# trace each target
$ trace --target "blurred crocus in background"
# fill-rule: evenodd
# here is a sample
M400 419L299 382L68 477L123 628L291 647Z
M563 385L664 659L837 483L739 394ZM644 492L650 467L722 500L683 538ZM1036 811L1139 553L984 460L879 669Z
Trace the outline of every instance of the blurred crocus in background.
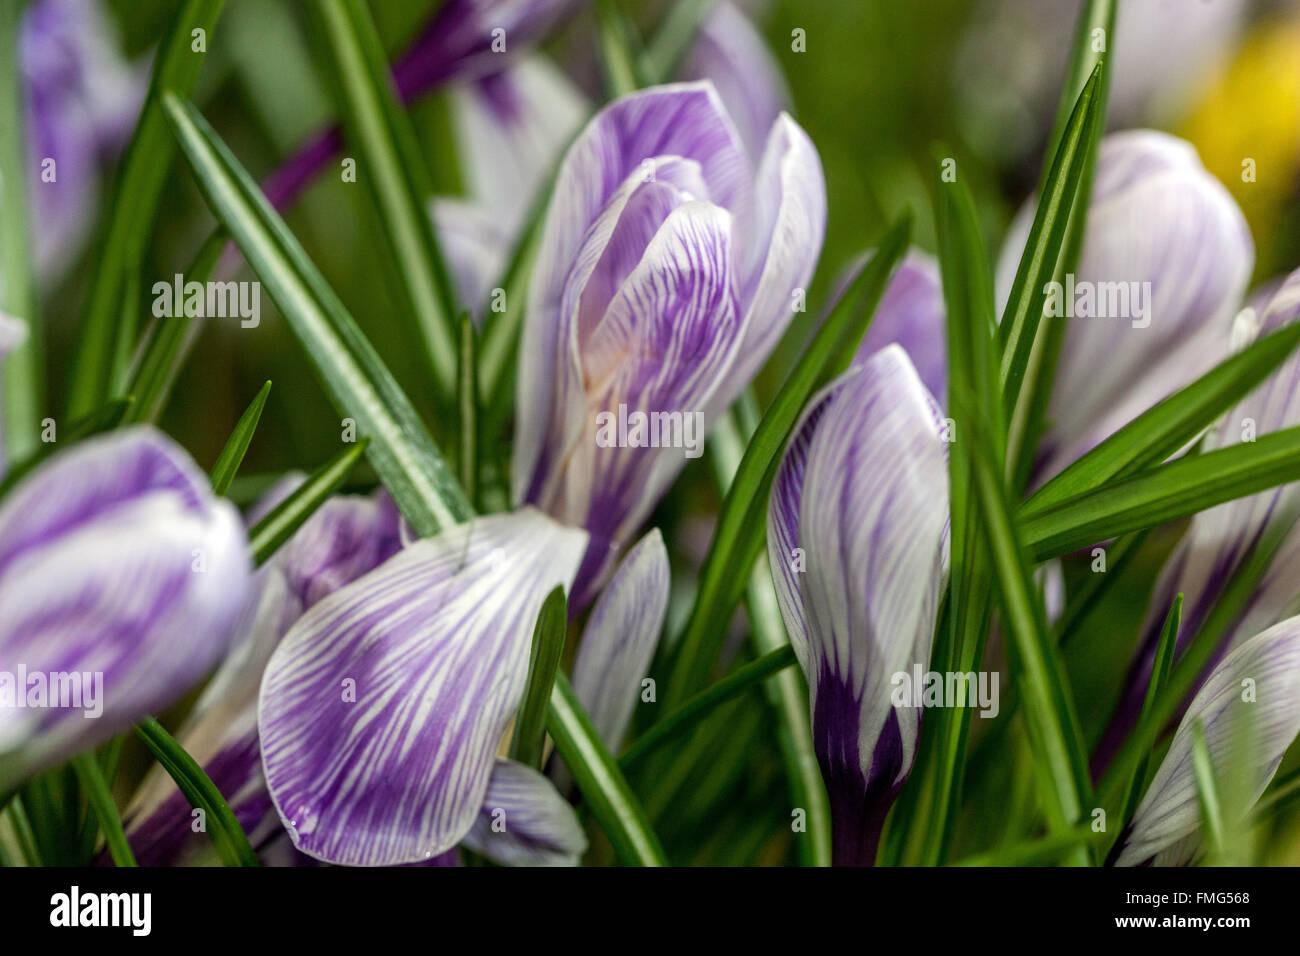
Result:
M30 191L34 218L42 227L34 232L33 258L37 274L50 278L67 266L91 231L104 177L101 164L124 145L133 128L145 90L147 74L123 61L97 0L40 0L29 5L23 15L19 42L23 86L26 99L26 139L32 177Z
M297 849L317 859L345 865L391 865L429 861L470 837L499 772L497 799L513 801L505 810L507 835L512 818L538 825L564 823L553 839L570 844L566 856L575 859L585 844L568 808L540 772L501 768L495 754L525 690L533 623L549 590L572 581L587 541L584 532L561 526L532 508L515 513L482 517L406 547L377 568L321 600L295 623L272 654L261 685L258 724L267 786L282 821ZM528 842L542 843L540 834L518 834Z
M1193 751L1195 726L1201 726L1212 768L1225 788L1244 791L1235 812L1243 816L1254 806L1273 777L1285 753L1300 732L1300 618L1291 618L1241 643L1216 666L1190 704L1164 758L1122 839L1117 865L1185 866L1198 860L1205 850L1204 819L1195 772ZM1244 819L1228 819L1228 826L1240 826Z
M871 865L884 818L914 765L923 709L894 703L895 675L927 666L947 564L948 532L947 458L939 410L901 348L892 344L841 376L813 401L795 429L775 479L768 514L768 556L787 633L810 687L814 745L830 799L833 855L836 865Z
M246 537L235 508L213 494L206 478L180 448L159 432L143 427L85 442L42 465L6 495L0 510L0 667L13 683L0 689L0 738L0 791L7 791L27 776L105 740L170 703L201 679L224 654L249 598L251 577ZM82 685L81 706L53 705L46 693L33 702L34 687L58 696L69 680ZM28 682L15 686L18 673L26 673Z
M816 264L825 222L825 191L816 149L793 120L783 114L773 126L756 172L711 83L674 84L631 94L603 109L577 139L562 163L548 212L531 286L521 348L512 486L516 502L533 504L592 535L575 591L578 607L589 602L621 547L681 470L689 449L678 447L601 447L597 437L602 412L624 421L630 413L670 415L701 438L716 417L738 395L777 343Z

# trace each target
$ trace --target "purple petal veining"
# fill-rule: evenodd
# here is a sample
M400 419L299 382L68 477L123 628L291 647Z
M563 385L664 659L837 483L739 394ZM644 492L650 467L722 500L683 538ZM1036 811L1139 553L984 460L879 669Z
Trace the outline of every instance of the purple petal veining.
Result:
M510 866L576 866L587 847L586 837L571 806L563 799L549 779L531 767L498 756L489 780L482 808L463 840L466 847L500 864Z

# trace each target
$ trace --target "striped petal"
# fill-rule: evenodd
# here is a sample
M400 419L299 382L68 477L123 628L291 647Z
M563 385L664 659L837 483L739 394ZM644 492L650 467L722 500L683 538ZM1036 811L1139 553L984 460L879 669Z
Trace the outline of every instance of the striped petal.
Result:
M842 862L870 862L883 817L914 761L921 716L918 708L896 706L892 701L895 675L927 663L946 563L948 517L946 451L939 435L939 411L901 348L890 345L844 375L814 399L797 428L776 476L768 513L769 558L787 631L810 686L814 742L831 801L836 858Z
M947 394L945 311L937 262L926 253L913 249L908 252L888 284L855 357L855 362L861 362L889 344L898 344L906 351L931 395L942 401ZM865 254L855 265L860 266L866 259Z
M280 640L302 613L330 594L379 566L400 549L398 512L389 495L381 491L370 497L342 496L330 499L286 542L258 574L259 598L230 652L206 687L175 737L220 789L256 849L282 830L264 780L257 727L258 692L266 665ZM191 806L162 769L155 767L128 809L128 835L141 865L171 865L212 852L211 842L204 833L193 833Z
M658 529L653 529L628 553L601 594L587 622L572 673L573 690L583 704L602 740L613 753L619 750L659 640L668 601L670 578L667 552Z
M562 798L550 780L532 768L510 760L497 758L480 812L463 840L465 847L502 865L511 866L576 866L587 847L586 837L571 806Z
M0 787L112 736L145 715L161 710L207 673L225 652L249 598L251 579L246 537L235 508L212 494L206 478L180 448L156 430L142 427L81 443L34 471L7 495L0 509L0 776ZM97 700L56 695L53 679L68 693L78 683Z
M453 847L469 829L482 806L498 743L523 694L533 623L547 592L571 581L585 546L585 536L529 509L513 514L487 516L410 545L376 570L322 600L297 622L274 653L262 683L259 719L266 778L278 812L299 849L324 861L351 865L390 865L427 860Z
M1124 680L1120 702L1094 756L1095 766L1104 768L1136 719L1147 687L1163 621L1169 603L1178 592L1185 595L1178 651L1195 635L1234 574L1266 530L1278 521L1291 521L1300 486L1291 484L1225 503L1195 515L1164 570L1149 607L1140 648ZM1300 357L1292 355L1273 374L1226 415L1215 434L1206 439L1206 448L1222 448L1300 423ZM1223 647L1261 631L1298 610L1295 577L1300 567L1300 533L1291 532L1245 608L1225 634ZM1300 269L1284 282L1261 308L1256 323L1263 334L1300 319Z
M1045 477L1061 469L1147 409L1219 363L1228 348L1233 318L1241 305L1254 262L1254 247L1243 216L1226 189L1205 170L1191 145L1161 132L1137 130L1109 135L1102 141L1080 264L1074 276L1074 302L1066 303L1071 287L1062 288L1062 306L1081 312L1123 312L1121 316L1059 318L1068 322L1050 408L1051 427L1043 442L1039 473ZM1024 209L1006 244L999 265L999 286L1005 298L1027 235L1032 209Z
M1200 850L1198 835L1202 821L1193 766L1194 726L1199 722L1203 727L1212 764L1220 781L1228 779L1241 788L1246 802L1240 809L1247 812L1261 796L1300 729L1300 618L1291 618L1244 642L1226 656L1211 673L1190 704L1165 757L1135 813L1116 864L1133 865L1150 861L1158 865L1183 865L1194 861Z
M749 154L756 158L761 155L769 131L780 113L789 108L790 98L780 67L757 28L735 5L724 1L715 4L701 25L698 35L679 72L683 80L707 80L713 83Z

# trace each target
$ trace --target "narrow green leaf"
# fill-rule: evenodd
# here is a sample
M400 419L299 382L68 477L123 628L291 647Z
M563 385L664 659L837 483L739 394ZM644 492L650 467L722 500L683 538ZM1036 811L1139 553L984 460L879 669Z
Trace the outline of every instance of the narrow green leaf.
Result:
M637 51L633 36L633 28L616 0L597 0L595 7L597 16L601 58L604 71L607 90L611 99L626 95L647 85L640 71L641 58Z
M1300 479L1300 426L1266 434L1254 442L1241 443L1192 457L1184 458L1101 487L1045 509L1030 504L1022 512L1022 526L1027 545L1035 561L1046 560L1110 538L1172 521L1232 500Z
M469 314L462 314L459 325L459 339L457 381L457 403L459 415L457 466L461 485L471 503L477 506L479 477L478 470L479 413L478 408L479 398L477 368L477 334Z
M517 715L510 756L518 762L540 769L542 765L549 703L565 641L567 622L567 606L563 588L558 586L548 595L541 608L534 629L526 690Z
M1291 807L1300 796L1300 767L1275 780L1256 805L1251 814L1251 822L1259 822L1273 817L1282 811Z
M642 55L640 73L649 83L667 83L674 77L697 37L699 28L714 7L717 0L680 0L668 8L653 38Z
M1122 538L1106 549L1106 572L1091 574L1085 584L1072 594L1055 626L1058 635L1057 644L1065 649L1079 633L1083 622L1090 611L1098 605L1116 584L1123 580L1123 573L1139 552L1150 532L1146 530Z
M1193 725L1192 757L1194 777L1208 851L1208 860L1220 860L1224 854L1226 828L1223 813L1223 806L1213 764L1206 740L1202 722L1198 718Z
M174 148L163 113L162 97L175 93L186 97L193 91L224 0L188 0L180 7L156 53L150 87L133 137L125 152L105 219L108 225L92 283L88 311L70 381L69 414L82 417L107 401L123 369L120 358L128 353L134 337L134 302L127 299L136 282ZM196 34L204 38L202 49L196 49Z
M1013 415L1043 314L1047 285L1053 274L1064 243L1071 210L1089 181L1087 166L1094 156L1089 149L1095 129L1101 122L1099 90L1102 66L1099 62L1080 95L1061 138L1040 195L1024 253L1021 258L999 329L999 340L1002 352L999 373L1005 414L1009 420Z
M227 866L257 867L259 863L246 835L224 797L199 765L155 718L146 718L134 728L137 735L176 784L193 808L203 810L207 820L209 836Z
M225 494L239 469L256 429L273 384L268 380L255 397L237 423L212 469L210 477L213 489L219 495Z
M122 822L106 781L93 752L89 751L72 758L71 763L89 806L98 821L114 864L119 867L135 867L136 863L125 834Z
M619 761L621 768L626 771L657 747L695 726L722 704L747 692L754 686L794 664L795 658L793 648L787 644L737 669L705 690L697 694L657 722L631 745Z
M950 864L955 867L998 867L1047 865L1058 861L1065 855L1098 841L1105 834L1094 832L1090 826L1081 826L1036 840L992 852L975 855Z
M8 460L20 460L36 452L45 399L43 328L36 313L30 268L27 198L28 158L24 141L24 107L19 44L20 24L23 4L7 0L0 4L0 168L8 172L0 180L0 311L25 321L28 333L23 344L5 357L0 411L3 415L3 435Z
M339 453L320 467L249 531L249 544L254 564L260 566L342 485L348 474L365 452L369 439L364 437L355 444Z
M615 760L604 746L564 674L557 673L552 691L547 726L558 753L564 761L621 861L629 865L664 866L667 862L658 839L647 821L643 810L628 786Z
M269 291L314 364L340 415L355 419L359 431L371 437L368 454L383 482L417 535L425 537L472 517L473 511L419 417L368 340L246 172L193 106L167 95L164 108L209 204L239 245L245 257Z
M341 109L344 129L360 160L359 174L374 200L404 302L412 317L425 359L441 400L449 403L455 392L456 346L455 318L459 313L451 281L426 203L433 192L414 128L396 97L387 58L371 15L362 0L323 0L312 6L320 17L333 59L332 67L342 94Z
M136 363L125 390L136 399L127 420L131 422L156 422L164 409L175 381L200 331L202 322L201 318L185 316L182 308L178 316L157 318L147 331ZM204 242L193 261L184 272L187 281L207 282L230 238L225 229L217 228Z
M38 444L35 451L25 459L14 464L0 481L0 496L4 495L40 464L63 448L70 447L87 438L112 430L126 418L134 404L131 397L111 400L102 408L81 419L72 422L63 430L59 441Z
M1300 323L1291 323L1267 335L1139 416L1045 483L1026 503L1026 509L1045 509L1073 497L1162 462L1193 439L1282 364L1300 342Z
M1167 680L1172 667L1181 617L1183 594L1179 593L1172 603L1161 632L1151 674L1139 717L1139 724L1148 721L1161 688ZM1128 782L1118 829L1122 832L1131 820L1142 794L1150 754L1141 759Z
M904 216L892 227L869 262L860 271L809 344L758 425L740 463L720 511L711 546L703 566L694 605L677 647L676 659L665 694L665 706L677 706L703 684L725 636L725 626L743 594L749 576L735 570L752 568L764 543L768 493L784 447L806 403L829 367L838 359L855 352L893 270L909 243L911 216Z

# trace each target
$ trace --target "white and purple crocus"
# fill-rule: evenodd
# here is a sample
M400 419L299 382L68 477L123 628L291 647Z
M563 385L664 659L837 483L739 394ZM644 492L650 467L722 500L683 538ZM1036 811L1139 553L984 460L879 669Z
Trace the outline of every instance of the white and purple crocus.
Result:
M599 442L603 414L631 422L636 415L704 432L758 371L785 330L818 258L827 208L818 153L802 129L783 113L772 126L756 168L711 82L692 82L652 88L622 98L600 112L574 142L562 163L544 226L529 295L521 348L512 484L515 501L537 506L564 523L586 529L591 540L575 585L575 605L584 606L603 582L619 552L686 463L683 441L654 443L648 433L638 441L630 429L615 442Z
M830 799L833 861L838 865L871 865L884 820L916 757L922 709L895 704L893 676L927 664L946 573L949 525L947 455L938 406L900 346L890 345L848 371L814 398L795 429L774 481L768 515L768 553L779 602L792 646L809 684L814 746Z

